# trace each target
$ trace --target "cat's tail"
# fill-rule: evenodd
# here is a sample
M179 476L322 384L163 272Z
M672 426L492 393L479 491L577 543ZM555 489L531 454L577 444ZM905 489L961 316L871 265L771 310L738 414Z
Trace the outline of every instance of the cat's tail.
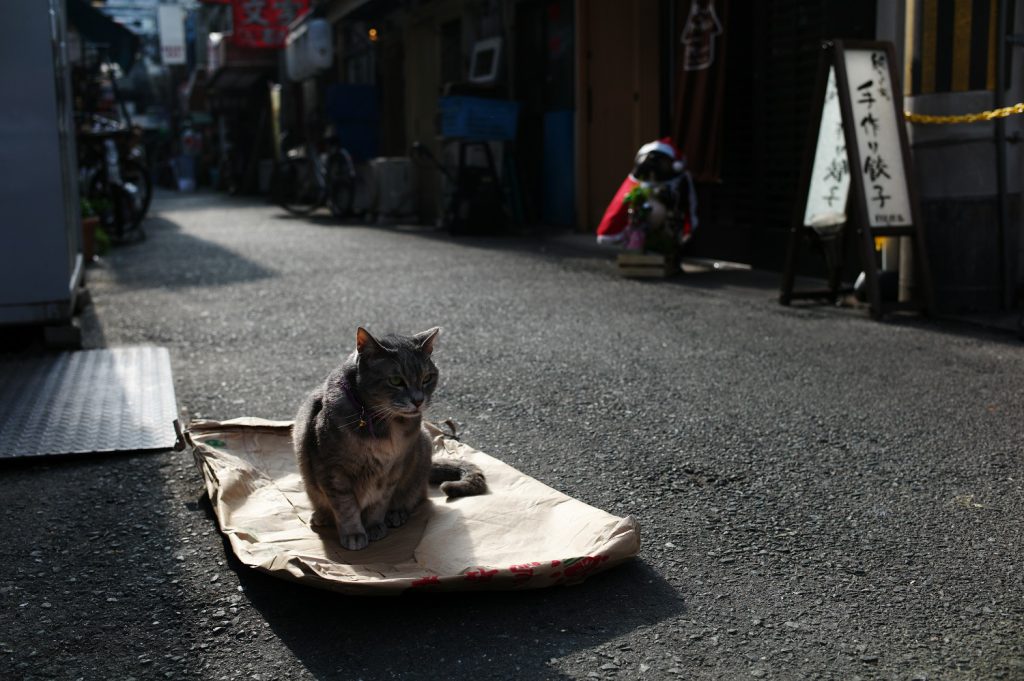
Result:
M440 489L449 497L469 496L482 494L487 491L486 481L483 473L476 465L462 460L446 458L435 458L432 462L430 477L430 483L435 484L440 483Z

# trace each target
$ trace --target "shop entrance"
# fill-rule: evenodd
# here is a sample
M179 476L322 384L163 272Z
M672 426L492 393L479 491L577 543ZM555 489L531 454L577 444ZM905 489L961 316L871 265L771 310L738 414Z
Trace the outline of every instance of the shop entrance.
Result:
M754 4L731 2L725 23L726 65L722 112L724 119L720 181L699 184L702 226L692 244L692 255L748 263L760 269L782 271L795 202L802 200L799 179L806 143L821 41L831 38L873 39L875 35L875 3L840 3L828 0L773 0ZM810 274L818 274L820 257L802 258ZM679 2L675 11L684 12L690 2Z
M581 130L577 161L580 176L577 183L578 222L586 231L594 231L612 197L632 167L635 153L641 145L658 137L660 112L658 24L658 0L639 0L635 2L599 2L578 4L580 79L577 102L580 112Z

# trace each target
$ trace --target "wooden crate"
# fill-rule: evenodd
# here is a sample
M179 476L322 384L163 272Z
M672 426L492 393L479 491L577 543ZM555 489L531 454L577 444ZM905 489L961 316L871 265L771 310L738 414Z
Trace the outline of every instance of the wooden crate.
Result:
M622 253L617 255L616 264L617 271L620 276L638 278L664 278L673 274L671 263L671 259L666 256L659 254Z

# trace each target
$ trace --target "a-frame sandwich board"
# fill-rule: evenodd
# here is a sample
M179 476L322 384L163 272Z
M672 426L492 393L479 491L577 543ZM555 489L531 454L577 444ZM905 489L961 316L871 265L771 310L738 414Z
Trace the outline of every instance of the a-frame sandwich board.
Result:
M871 315L877 319L892 311L911 310L926 312L934 308L926 247L903 113L902 91L896 75L892 43L833 40L822 45L813 116L818 128L811 130L800 184L803 199L795 208L779 300L786 305L798 298L822 298L835 301L839 294L839 272L830 270L827 290L794 291L799 248L804 239L816 236L815 227L830 226L839 233L831 239L842 239L843 230L856 229L860 263L864 272ZM912 299L904 302L883 300L880 287L880 273L875 250L876 237L911 237L914 260L914 284Z

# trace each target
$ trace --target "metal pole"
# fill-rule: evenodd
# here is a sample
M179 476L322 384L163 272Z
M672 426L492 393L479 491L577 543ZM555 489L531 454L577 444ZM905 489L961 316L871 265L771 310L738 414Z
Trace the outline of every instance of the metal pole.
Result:
M1008 264L1009 250L1006 244L1006 238L1009 221L1009 200L1007 188L1005 119L999 118L994 121L996 171L998 206L997 240L999 284L1000 288L1000 309L1008 309L1012 307L1012 288L1008 279ZM1005 106L1004 87L1005 89L1007 26L1007 0L999 0L996 37L997 42L996 57L996 80L993 94L994 108L998 109Z

